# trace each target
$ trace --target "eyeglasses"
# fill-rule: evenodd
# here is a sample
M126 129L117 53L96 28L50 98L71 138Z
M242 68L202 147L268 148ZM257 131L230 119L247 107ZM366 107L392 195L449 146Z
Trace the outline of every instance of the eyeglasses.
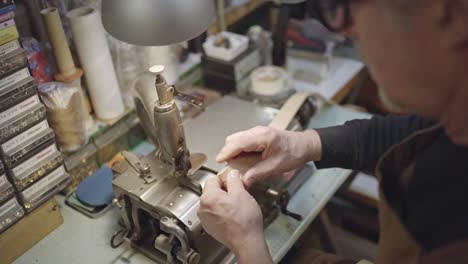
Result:
M350 26L352 22L350 11L350 0L309 0L309 6L311 14L319 20L325 26L331 31L336 32L342 31Z

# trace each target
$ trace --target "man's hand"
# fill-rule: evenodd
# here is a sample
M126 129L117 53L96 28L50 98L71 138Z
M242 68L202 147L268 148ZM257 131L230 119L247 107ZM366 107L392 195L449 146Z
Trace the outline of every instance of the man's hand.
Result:
M263 226L263 217L259 206L255 200L246 190L240 178L239 172L234 170L228 176L226 186L227 192L223 190L220 180L216 177L209 179L205 184L198 214L204 230L230 249L236 255L238 263L267 263L271 263L271 259L265 242Z
M320 137L316 131L312 130L301 132L296 132L284 131L266 127L257 127L250 130L234 134L228 137L224 147L217 157L217 162L225 162L233 159L243 152L258 152L262 153L262 161L257 164L246 172L243 178L245 185L249 187L256 183L273 174L288 172L298 168L309 161L320 161L322 151Z

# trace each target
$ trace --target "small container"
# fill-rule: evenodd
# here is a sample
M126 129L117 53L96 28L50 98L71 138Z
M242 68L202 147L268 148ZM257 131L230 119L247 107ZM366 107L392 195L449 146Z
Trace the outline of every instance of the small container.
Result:
M27 67L28 63L26 53L23 49L19 48L15 50L14 51L7 54L0 59L0 78L12 73L22 68Z
M37 93L37 86L33 77L29 77L17 83L11 85L0 91L0 111L3 111L17 104L17 103L21 102Z
M66 188L66 194L74 190L82 180L93 174L99 167L97 159L97 147L93 144L88 144L78 151L70 155L65 158L65 166L70 175L72 181L71 185Z
M14 195L14 189L13 187L6 177L5 173L2 168L0 172L0 203L10 198Z
M22 190L26 188L35 182L41 179L42 177L58 167L63 164L63 158L62 154L58 151L57 146L53 144L40 151L30 158L18 165L12 169L9 169L9 174L11 178L12 182L17 188L18 190Z
M216 35L210 36L203 45L204 50L207 56L217 59L225 61L231 61L238 56L248 49L249 43L248 37L241 35L229 32L224 31ZM223 46L216 43L220 38L225 40L230 45Z
M45 202L51 198L56 194L65 188L69 185L71 181L69 175L66 171L64 166L60 166L48 174L43 178L25 190L20 193L20 196L24 206L25 210L29 213L40 205Z
M129 146L129 143L127 135L129 130L125 123L121 121L116 125L95 139L94 142L97 148L98 148L97 155L98 162L101 166L112 159L117 153L124 150L128 150Z
M4 231L19 220L24 216L24 211L23 209L16 198L13 198L0 205L0 233Z
M0 113L0 143L4 142L21 132L45 119L46 115L46 110L44 106L40 101L38 96L35 95Z
M1 145L1 150L4 161L7 168L12 168L18 164L29 158L34 155L37 151L43 149L48 146L54 143L54 134L53 130L49 126L47 120L44 120L39 123L28 129L22 133L6 142Z
M128 134L129 147L130 149L135 147L139 144L146 139L146 135L138 117L137 114L133 113L129 115L128 116L125 120L126 125L129 131Z

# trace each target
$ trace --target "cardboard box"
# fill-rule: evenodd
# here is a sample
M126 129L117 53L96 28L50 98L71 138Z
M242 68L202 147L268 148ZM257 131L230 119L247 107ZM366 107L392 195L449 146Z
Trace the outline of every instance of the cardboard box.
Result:
M19 34L15 23L13 19L7 21L0 24L0 45L3 45L11 41L15 40L19 38Z
M55 199L51 199L4 232L0 234L0 259L0 263L11 263L16 259L27 251L63 223L63 218L61 214L60 209Z

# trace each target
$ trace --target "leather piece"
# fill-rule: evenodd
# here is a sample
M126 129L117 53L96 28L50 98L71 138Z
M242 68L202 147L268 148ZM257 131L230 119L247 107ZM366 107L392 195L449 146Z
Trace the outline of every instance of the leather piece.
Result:
M268 127L274 128L280 130L286 130L291 122L294 118L304 103L311 94L309 93L300 92L293 95L287 101L280 110L278 114L274 118ZM219 179L225 184L229 173L232 169L239 170L241 175L244 175L247 170L252 167L260 161L261 161L261 154L257 153L248 154L242 155L228 162L228 166L221 170L218 174Z

